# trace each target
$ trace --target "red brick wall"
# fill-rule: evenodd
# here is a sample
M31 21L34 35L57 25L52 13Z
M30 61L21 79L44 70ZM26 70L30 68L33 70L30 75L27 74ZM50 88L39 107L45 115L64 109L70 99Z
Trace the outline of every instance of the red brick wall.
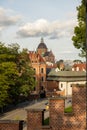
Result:
M43 114L44 110L38 109L30 109L28 110L27 111L27 123L28 121L27 126L27 130L37 130L41 129L43 122L42 123L44 116Z
M73 112L69 114L65 114L64 111L64 105L65 97L62 97L50 98L49 103L49 111L50 115L49 119L49 126L43 126L44 114L44 110L40 109L31 109L27 110L27 130L86 130L86 87L82 86L73 86L72 100ZM19 121L0 121L0 130L23 130L23 122Z
M51 98L49 102L50 108L50 112L49 110L50 114L50 124L49 125L51 126L52 130L61 130L62 126L63 126L63 122L64 118L63 120L64 114L64 99L60 98L59 99L57 98Z
M50 115L49 120L50 118L49 123L49 127L47 126L42 126L42 120L43 116L42 111L37 112L31 111L33 112L28 112L28 130L86 130L86 87L80 86L81 87L73 86L72 100L73 106L72 104L73 108L73 112L69 114L64 113L64 109L65 105L64 107L65 98L63 97L50 98L49 103L49 114L50 112L49 117ZM37 124L38 121L38 126Z
M58 89L58 82L54 81L47 81L47 92L53 92L55 88L57 91Z
M16 121L4 120L0 120L0 130L23 130L23 121Z
M64 123L65 123L62 130L68 130L70 127L70 130L75 130L73 129L78 130L85 130L86 126L86 87L81 87L83 86L79 87L73 86L73 90L72 101L73 111L71 115L67 114L64 116Z

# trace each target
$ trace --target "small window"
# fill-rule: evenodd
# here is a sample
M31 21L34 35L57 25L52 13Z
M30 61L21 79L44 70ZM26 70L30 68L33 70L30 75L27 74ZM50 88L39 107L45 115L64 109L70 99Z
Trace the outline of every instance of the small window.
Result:
M34 78L34 81L36 81L36 77L32 77Z
M43 88L45 87L41 86L41 90L45 89Z
M35 73L36 73L36 69L34 68Z
M34 87L34 91L36 91L36 87Z
M41 81L44 81L44 77L41 77Z
M44 71L43 67L42 69L41 67L41 73L45 72Z
M63 88L63 84L61 82L61 88Z

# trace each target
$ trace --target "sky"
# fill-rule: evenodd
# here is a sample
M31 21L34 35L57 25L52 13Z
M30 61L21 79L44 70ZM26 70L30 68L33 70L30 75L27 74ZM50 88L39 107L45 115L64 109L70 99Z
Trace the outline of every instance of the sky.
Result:
M0 0L0 40L1 42L6 44L6 45L14 43L18 43L19 44L21 49L23 48L27 48L28 50L35 51L37 48L39 44L42 37L43 37L44 41L45 45L46 44L49 51L50 51L51 49L55 56L55 59L58 60L62 59L65 60L72 60L79 59L83 61L85 60L77 55L81 52L73 46L72 36L74 35L74 27L78 24L77 21L77 12L76 7L80 5L81 4L81 0L34 0Z

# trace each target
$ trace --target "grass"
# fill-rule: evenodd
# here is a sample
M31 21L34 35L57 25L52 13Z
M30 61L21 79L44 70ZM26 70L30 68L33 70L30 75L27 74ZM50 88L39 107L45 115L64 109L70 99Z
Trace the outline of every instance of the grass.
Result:
M44 125L49 125L49 117L44 120Z
M65 108L64 112L67 113L71 113L72 111L72 106Z
M72 113L72 106L65 108L64 112L67 113ZM49 117L44 120L44 125L49 125Z

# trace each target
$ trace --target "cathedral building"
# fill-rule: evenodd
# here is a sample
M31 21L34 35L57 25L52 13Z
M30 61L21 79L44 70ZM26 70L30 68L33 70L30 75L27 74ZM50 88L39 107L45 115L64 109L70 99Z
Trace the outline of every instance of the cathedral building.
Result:
M45 43L44 42L43 38L41 38L41 41L37 48L37 53L38 53L44 58L45 62L48 62L55 63L55 57L52 51L48 51L48 49Z
M32 93L37 94L41 95L39 94L44 94L46 92L47 84L47 79L46 81L47 74L47 70L48 66L47 64L48 62L52 64L49 65L51 65L51 69L52 68L55 62L55 57L53 53L51 52L53 51L48 51L48 49L45 43L44 42L43 38L41 38L41 41L38 46L36 50L37 51L29 51L29 57L31 64L31 65L33 68L35 72L34 79L35 79L37 83L34 89L34 92ZM48 67L50 68L50 66Z

